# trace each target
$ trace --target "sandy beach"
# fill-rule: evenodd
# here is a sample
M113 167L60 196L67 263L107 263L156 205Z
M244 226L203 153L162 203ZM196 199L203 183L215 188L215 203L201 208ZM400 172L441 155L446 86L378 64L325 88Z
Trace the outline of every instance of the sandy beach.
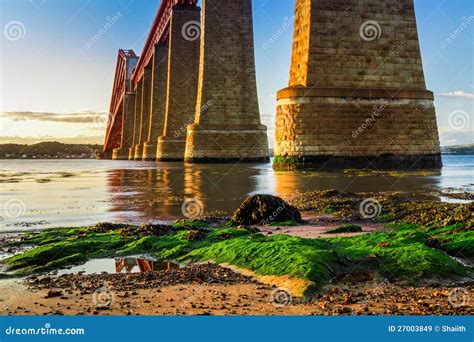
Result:
M474 282L466 283L462 287L438 286L428 286L412 287L369 280L351 279L340 279L333 285L310 297L294 297L284 289L264 284L226 268L211 264L191 266L176 270L145 273L113 274L95 274L91 275L79 274L34 276L23 279L4 280L0 282L0 306L4 315L400 315L474 315L474 308L470 300L474 294Z

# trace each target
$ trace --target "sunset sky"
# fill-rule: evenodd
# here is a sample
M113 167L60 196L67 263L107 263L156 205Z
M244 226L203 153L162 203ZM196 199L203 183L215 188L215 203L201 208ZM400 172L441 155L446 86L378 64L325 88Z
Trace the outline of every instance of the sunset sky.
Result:
M102 143L112 87L117 49L133 49L140 54L160 0L0 0L1 33L0 58L0 110L1 114L0 143L11 142L29 143L46 140L55 140L69 142ZM474 143L474 2L470 0L415 0L420 41L427 85L435 94L438 121L442 145ZM293 29L291 20L295 0L254 0L255 49L260 107L263 122L271 129L269 135L273 141L273 133L277 91L287 85L289 72ZM93 43L92 38L104 28L109 20L115 23ZM461 125L453 124L454 118L465 120Z

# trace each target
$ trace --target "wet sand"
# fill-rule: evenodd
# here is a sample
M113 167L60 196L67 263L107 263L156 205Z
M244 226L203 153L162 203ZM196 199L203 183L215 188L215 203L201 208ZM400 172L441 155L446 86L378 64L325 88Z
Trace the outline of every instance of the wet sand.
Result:
M117 274L75 274L56 276L35 276L24 279L0 281L0 307L3 315L400 315L473 315L474 282L467 283L460 287L438 286L411 287L401 284L392 284L370 280L354 282L350 279L339 279L338 283L319 291L310 298L294 297L284 289L262 284L251 278L215 265L208 264L182 268L178 271L164 271L145 273Z
M370 233L373 232L387 231L391 228L386 228L384 223L377 223L367 220L346 222L337 220L331 215L318 216L301 214L306 223L295 226L278 226L258 225L256 226L262 233L267 235L278 234L285 234L305 238L346 237ZM334 229L342 225L348 223L358 225L362 228L362 232L352 233L327 233L328 230Z

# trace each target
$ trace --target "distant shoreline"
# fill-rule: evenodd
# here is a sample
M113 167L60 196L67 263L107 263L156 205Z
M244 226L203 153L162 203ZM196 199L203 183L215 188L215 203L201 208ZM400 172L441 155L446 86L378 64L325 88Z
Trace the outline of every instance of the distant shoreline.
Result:
M42 142L30 145L22 144L0 144L0 160L10 159L15 160L30 160L43 159L47 160L51 159L55 160L64 159L72 160L95 159L102 153L102 146L97 144L66 144L58 142ZM474 144L468 144L470 145L447 146L441 147L441 155L474 155ZM273 155L273 150L268 151L272 157Z
M12 158L7 158L0 156L0 160L95 160L98 158L94 157L87 157L61 158L49 157L25 158L18 157ZM448 155L465 156L469 156L474 155L474 151L473 153L442 153L440 154L444 156ZM108 160L106 159L99 159L102 160Z

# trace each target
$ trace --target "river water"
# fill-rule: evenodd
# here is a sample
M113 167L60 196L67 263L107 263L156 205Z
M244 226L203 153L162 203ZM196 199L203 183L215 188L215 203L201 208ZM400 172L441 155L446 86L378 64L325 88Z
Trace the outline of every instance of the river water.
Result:
M181 163L165 163L98 160L1 160L0 165L0 232L29 230L49 227L82 226L101 222L148 223L179 218L183 218L183 201L192 199L204 213L231 213L247 195L257 193L277 194L286 197L297 192L334 189L352 192L446 190L453 189L474 192L474 156L443 156L444 167L438 172L381 173L348 171L344 172L318 172L300 171L274 172L270 164L251 164L189 165Z

